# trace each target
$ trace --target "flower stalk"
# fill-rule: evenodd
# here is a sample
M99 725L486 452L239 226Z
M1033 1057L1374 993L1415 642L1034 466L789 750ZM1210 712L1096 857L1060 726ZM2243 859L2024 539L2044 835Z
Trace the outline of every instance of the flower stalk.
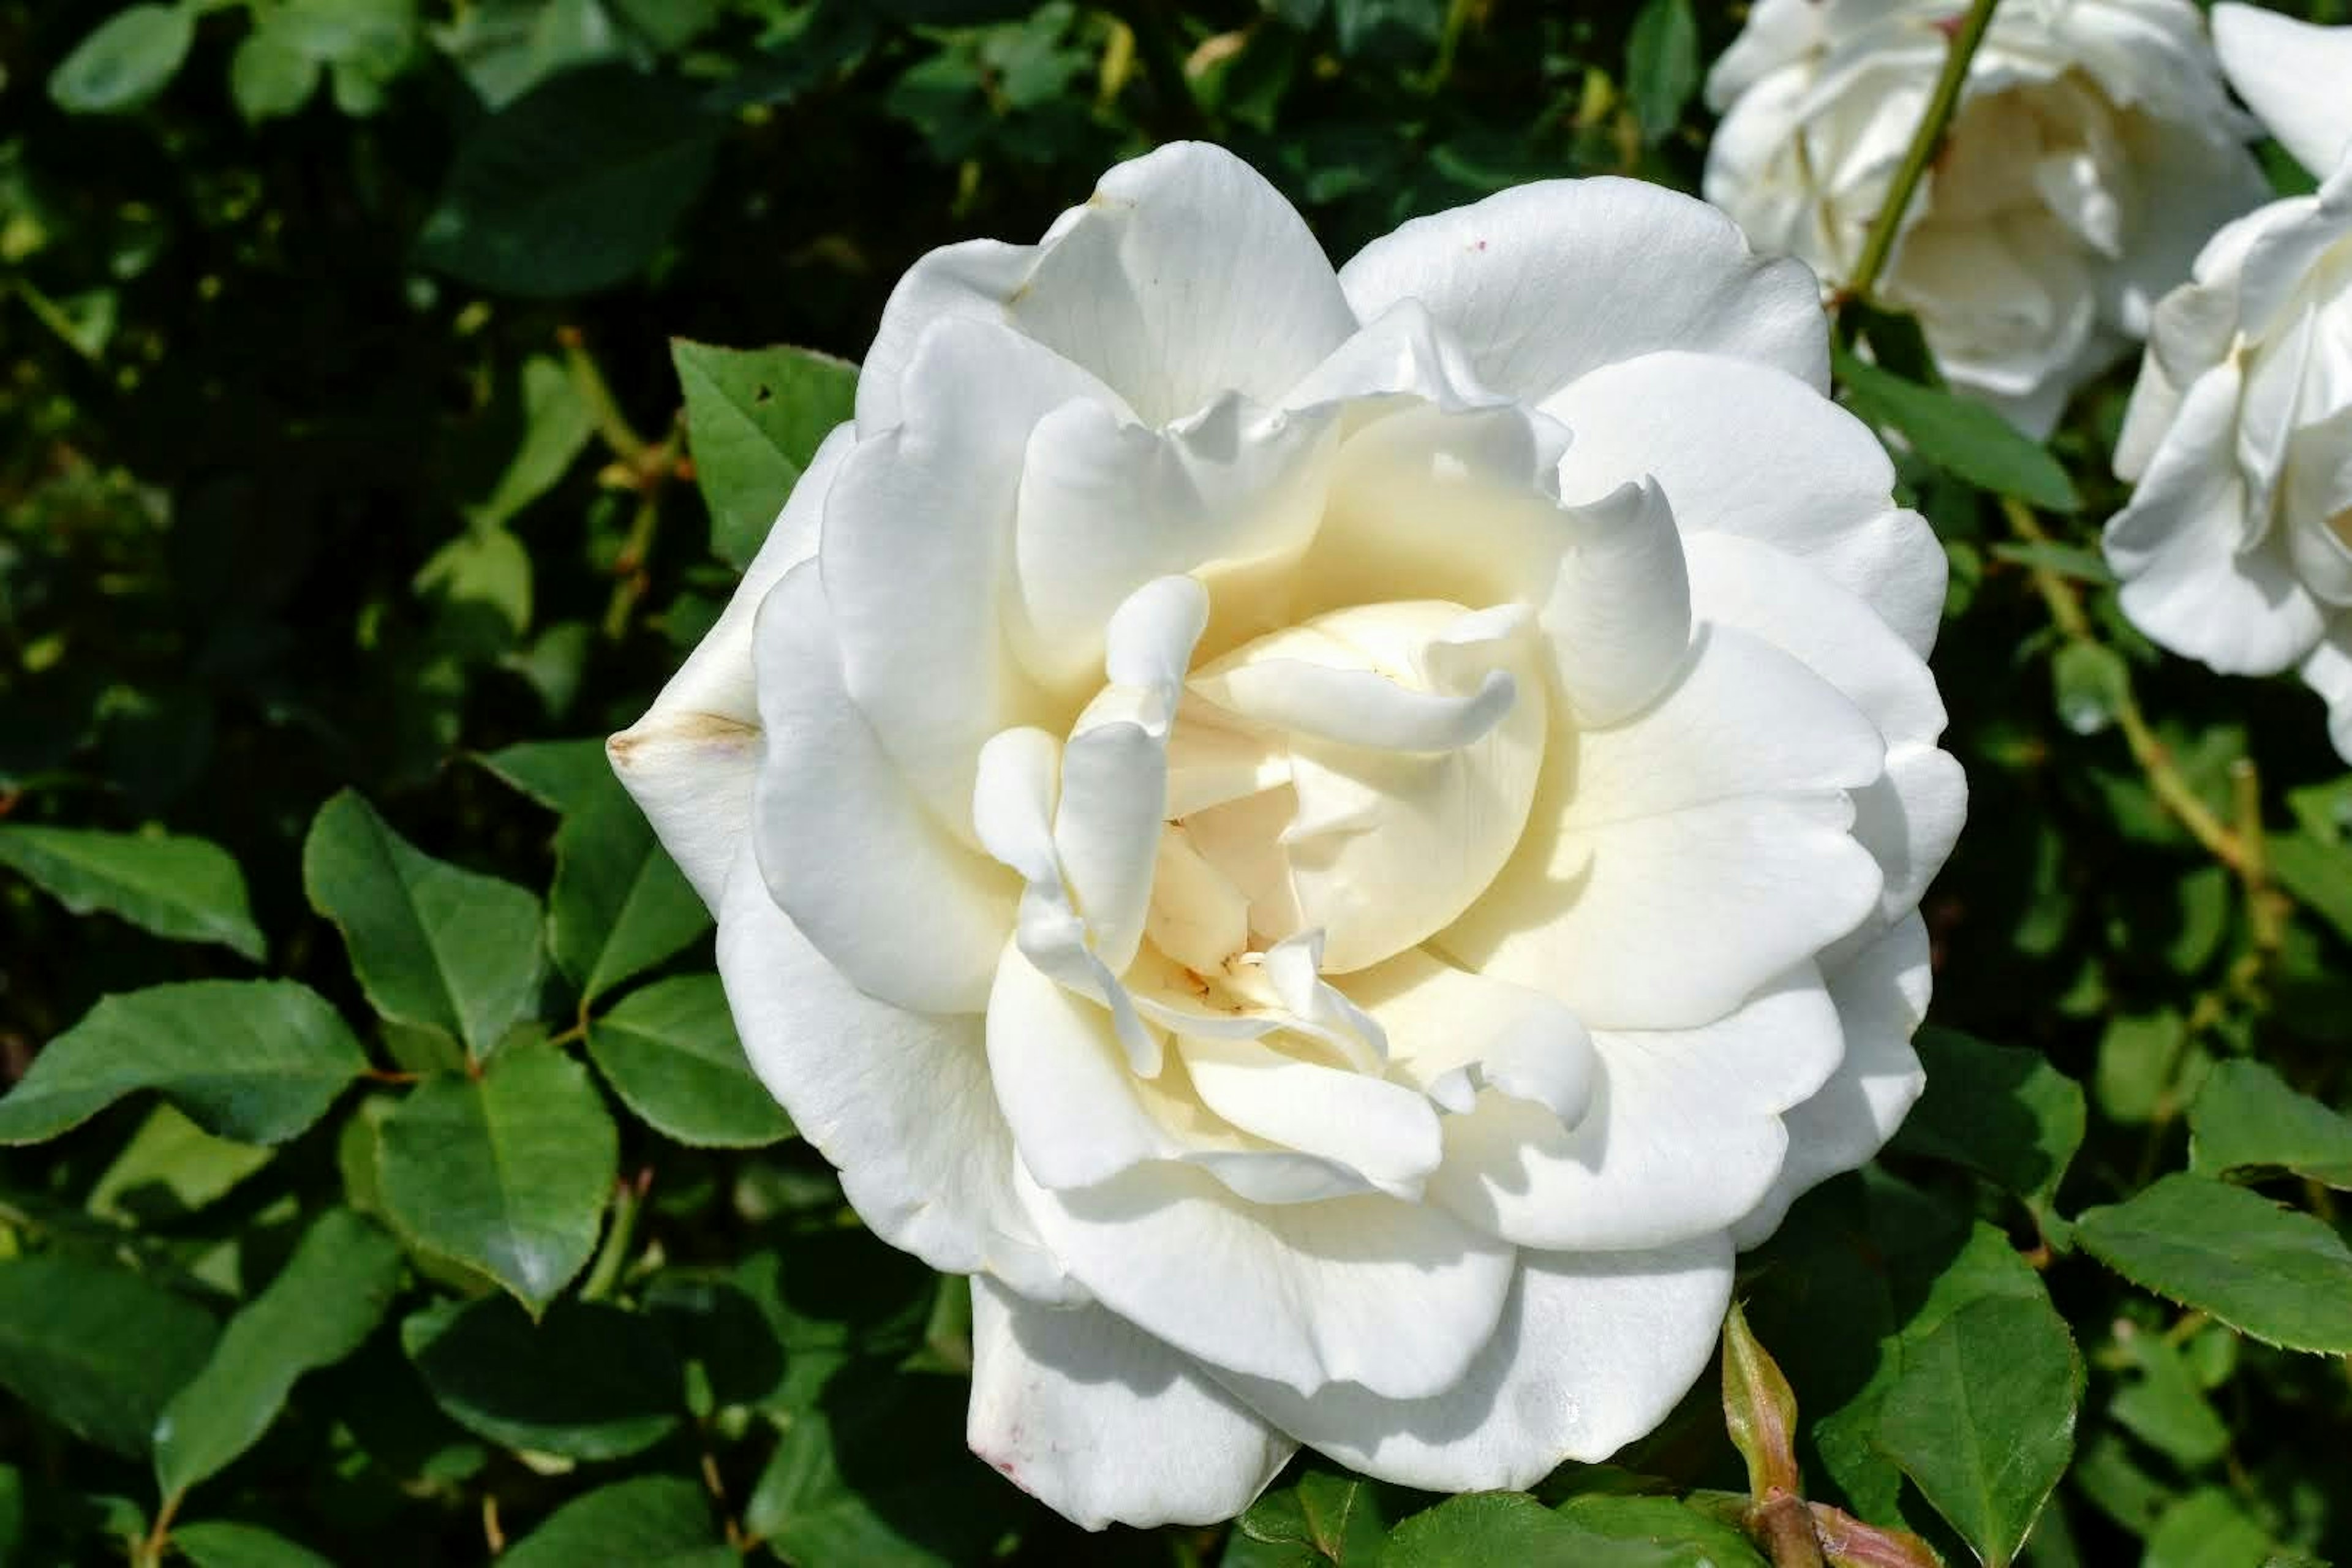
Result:
M1888 259L1916 188L1939 152L1948 125L1958 108L1971 60L1990 25L1998 0L1974 0L1953 31L1948 55L1924 114L1889 189L1885 204L1874 218L1844 292L1846 298L1868 300Z

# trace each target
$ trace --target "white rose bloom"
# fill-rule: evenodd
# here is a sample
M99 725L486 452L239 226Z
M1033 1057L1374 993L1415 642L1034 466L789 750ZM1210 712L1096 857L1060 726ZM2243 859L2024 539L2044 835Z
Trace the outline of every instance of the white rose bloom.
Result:
M2109 522L2104 540L2127 618L2159 645L2226 673L2268 675L2296 667L2328 703L2334 744L2352 761L2352 27L2320 27L2241 5L2221 4L2212 12L2217 46L2231 83L2287 151L2326 180L2317 194L2273 202L2220 230L2197 259L2192 279L2162 300L2115 458L2118 474L2137 483L2132 501Z
M2262 199L2260 173L2242 143L2251 131L2224 93L2195 6L2185 0L2002 0L1972 62L1945 147L1909 205L1895 248L1874 292L1885 303L1916 314L1945 376L2038 437L2048 434L2073 392L2144 339L2152 301L2187 275L2189 260L2213 228ZM1832 286L1851 279L1941 70L1966 0L1758 0L1745 31L1710 72L1707 100L1724 117L1709 150L1704 189L1766 250L1801 258Z
M929 255L898 286L863 370L854 420L826 439L722 620L612 755L677 860L719 914L719 963L751 1060L879 1235L974 1284L972 1448L1077 1522L1212 1521L1238 1512L1302 1442L1364 1472L1433 1489L1524 1487L1567 1458L1600 1459L1656 1424L1707 1363L1739 1245L1769 1234L1795 1194L1874 1153L1921 1088L1910 1038L1929 994L1928 949L1916 904L1959 828L1965 793L1926 655L1943 598L1944 558L1870 433L1825 397L1826 331L1813 279L1797 264L1759 262L1722 215L1687 197L1619 179L1536 184L1402 227L1334 273L1298 216L1255 173L1215 147L1178 144L1116 169L1034 247L973 241Z

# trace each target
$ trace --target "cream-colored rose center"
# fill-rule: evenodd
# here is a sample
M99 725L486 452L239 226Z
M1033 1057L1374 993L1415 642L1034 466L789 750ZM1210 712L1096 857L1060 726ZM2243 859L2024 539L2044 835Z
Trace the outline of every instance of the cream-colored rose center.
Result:
M1169 741L1169 795L1145 931L1162 954L1201 975L1234 976L1285 938L1321 931L1323 973L1360 970L1417 945L1457 919L1505 865L1527 822L1546 742L1548 706L1528 616L1516 605L1476 613L1444 601L1354 605L1258 638L1194 670L1187 680Z

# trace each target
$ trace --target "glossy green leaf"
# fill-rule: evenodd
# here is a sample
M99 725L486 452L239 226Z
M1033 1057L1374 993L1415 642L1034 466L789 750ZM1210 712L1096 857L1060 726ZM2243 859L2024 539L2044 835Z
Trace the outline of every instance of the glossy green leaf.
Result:
M739 570L747 567L824 437L852 414L857 367L832 356L789 346L741 351L677 339L672 342L673 361L685 399L688 437L698 481L711 517L712 552Z
M425 1081L383 1122L379 1132L379 1191L386 1216L418 1246L492 1276L536 1315L587 1263L617 1173L617 1137L613 1122L584 1067L559 1051L541 1047L503 1053L478 1078L448 1076Z
M0 862L26 878L78 914L107 912L167 939L217 943L257 962L264 955L265 941L251 916L243 873L231 857L205 839L163 835L121 834L20 824L0 824Z
M402 1345L444 1412L465 1427L500 1445L581 1460L609 1460L641 1452L668 1435L684 1417L682 1369L660 1330L649 1318L601 1303L561 1302L536 1323L503 1297L443 1302L411 1315L401 1324Z
M228 1521L198 1521L175 1525L171 1533L172 1543L197 1568L332 1568L331 1560L275 1531L249 1523Z
M0 1101L0 1144L40 1142L71 1127L131 1092L155 1089L209 1133L242 1142L274 1144L292 1138L318 1121L341 1090L368 1068L365 1056L339 1014L316 994L293 982L195 981L105 997L75 1026L47 1044L18 1086Z
M1336 1564L1342 1568L1360 1568L1379 1562L1391 1524L1403 1510L1399 1489L1312 1458L1295 1480L1264 1493L1234 1523L1239 1538L1276 1551L1241 1554L1253 1568L1272 1568L1275 1563Z
M1701 1547L1662 1543L1643 1534L1620 1534L1593 1529L1519 1492L1481 1492L1454 1497L1405 1521L1395 1531L1379 1562L1381 1568L1485 1568L1496 1563L1526 1564L1530 1568L1701 1568L1713 1561ZM1716 1568L1748 1568L1753 1554L1733 1559Z
M1635 16L1628 38L1625 83L1627 94L1644 139L1653 142L1664 139L1676 126L1700 83L1697 25L1689 0L1646 0Z
M2234 1060L2219 1064L2208 1077L2189 1111L2192 1167L2216 1175L2236 1171L2284 1170L2339 1190L2352 1190L2352 1120L2294 1090L2269 1067L2254 1061Z
M478 1058L488 1055L509 1028L530 1015L543 972L539 900L519 887L432 858L395 833L361 796L345 790L320 809L303 847L303 878L311 905L341 929L361 986L380 1014L402 1025L444 1036Z
M1597 1538L1653 1548L1657 1555L1651 1559L1662 1568L1766 1568L1765 1560L1739 1531L1671 1498L1593 1493L1571 1498L1559 1507L1559 1515Z
M2084 1138L2086 1113L2083 1091L2037 1051L1993 1045L1960 1032L1934 1026L1921 1030L1914 1044L1927 1070L1927 1089L1899 1129L1892 1146L1901 1152L1943 1160L1977 1171L2008 1191L2043 1205L2052 1198Z
M557 868L550 898L550 945L559 965L590 1002L677 952L710 927L709 910L660 845L646 818L616 779L600 740L526 742L478 759L505 782L562 815L555 840Z
M549 78L478 124L461 145L437 205L426 220L417 245L418 260L478 289L533 298L557 298L593 292L625 281L649 263L706 184L724 122L705 111L693 90L677 81L617 66L593 66Z
M2196 1308L2256 1339L2290 1349L2336 1353L2352 1352L2352 1254L2333 1229L2309 1215L2282 1207L2256 1193L2197 1174L2167 1175L2123 1203L2090 1210L2078 1218L2075 1235L2080 1245L2116 1272L2159 1296Z
M195 10L191 5L140 4L120 10L89 33L50 74L47 89L53 100L71 113L111 113L134 109L159 92L181 68L194 38Z
M158 1416L173 1395L205 1364L218 1328L205 1308L142 1275L58 1251L0 1261L0 1384L25 1405L83 1439L135 1460L146 1457Z
M500 1568L575 1568L590 1563L625 1563L647 1568L728 1568L740 1560L726 1543L714 1519L709 1494L700 1481L677 1476L646 1475L605 1486L566 1503L499 1557Z
M1903 1351L1902 1371L1887 1392L1878 1418L1877 1441L1988 1564L2012 1562L2073 1455L2075 1417L2084 1381L2083 1365L2065 1326L2045 1297L1973 1300Z
M271 1284L229 1321L205 1365L166 1407L155 1429L155 1466L159 1490L170 1497L215 1474L254 1445L281 1410L297 1379L353 1352L379 1323L400 1280L401 1257L399 1247L376 1226L348 1209L331 1209L315 1220Z
M674 976L633 993L591 1026L587 1047L599 1069L631 1111L677 1142L705 1147L751 1147L772 1142L792 1134L791 1121L749 1068L717 975Z
M1982 489L2011 497L2049 510L2073 513L2083 503L2067 474L2048 451L1986 405L1911 381L1838 350L1834 354L1834 374L1854 413L1870 423L1898 432L1925 460Z
M713 924L708 908L660 844L648 820L607 766L583 799L567 811L555 837L557 869L550 895L550 945L559 965L592 1003L618 985L678 952Z

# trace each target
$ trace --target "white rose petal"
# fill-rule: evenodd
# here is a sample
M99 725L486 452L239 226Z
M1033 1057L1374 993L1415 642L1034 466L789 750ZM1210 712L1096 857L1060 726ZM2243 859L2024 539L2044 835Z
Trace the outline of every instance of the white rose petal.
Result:
M1705 1367L1729 1290L1733 1239L1757 1240L1802 1188L1870 1157L1918 1089L1908 1043L1927 994L1916 901L1957 834L1965 797L1927 668L1944 561L1870 434L1825 398L1826 331L1810 276L1756 257L1719 213L1629 181L1549 182L1407 226L1335 274L1287 204L1230 154L1187 143L1117 169L1035 246L963 244L919 262L893 296L862 375L856 420L828 439L729 611L643 721L614 741L614 764L719 916L719 962L750 1058L878 1235L974 1281L973 1449L1078 1523L1209 1521L1239 1512L1302 1440L1371 1474L1439 1489L1526 1486L1567 1458L1600 1460L1659 1421ZM2280 493L2310 482L2288 447Z
M2227 102L2197 8L2186 0L2003 0L1973 58L1943 149L1909 206L1876 294L1917 316L1944 375L2037 437L2049 431L2074 390L2145 338L2152 302L2186 274L2190 258L2218 226L2261 199L2261 175L2244 147L2248 125ZM1764 247L1802 259L1832 289L1850 281L1941 69L1957 6L1937 0L1862 5L1823 0L1759 0L1741 36L1710 72L1707 100L1726 116L1710 147L1704 189Z
M2227 3L2215 8L2214 32L2230 80L2274 135L2325 178L2317 194L2273 202L2215 234L2197 259L2191 279L2161 301L2115 460L2118 474L2137 483L2130 503L2108 522L2104 542L2127 617L2158 644L2228 674L2270 675L2296 668L2328 706L2331 739L2352 760L2352 686L2343 653L2352 627L2352 97L2342 86L2352 67L2352 27L2321 28Z

